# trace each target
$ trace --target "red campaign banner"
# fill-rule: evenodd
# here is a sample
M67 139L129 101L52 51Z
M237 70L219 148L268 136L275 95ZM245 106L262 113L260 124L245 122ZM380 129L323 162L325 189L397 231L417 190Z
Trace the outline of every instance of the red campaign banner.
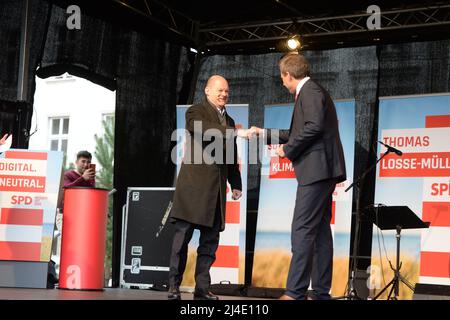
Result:
M238 224L240 223L240 202L238 201L227 201L226 204L226 214L225 219L226 219L225 223Z
M450 261L450 252L431 252L421 251L420 268L420 275L423 276L435 277L450 278L450 267L449 269Z
M431 223L430 227L450 227L450 202L428 202L424 201L423 204L422 216L422 220Z
M212 264L213 267L234 268L239 268L239 246L221 245L220 244L216 252L216 259L213 265Z
M43 222L43 209L12 208L1 208L0 224L26 225L42 226Z
M0 260L9 260L32 261L40 261L41 245L40 241L36 243L28 242L20 242L0 241Z
M390 154L383 158L380 165L380 177L446 177L450 176L450 152L425 152L423 153L405 153L400 157L395 154Z
M450 127L450 115L435 115L433 116L426 116L425 119L425 128L433 128Z
M40 176L28 176L6 175L0 175L0 191L7 191L30 192L36 192L41 193L45 192L46 177Z
M269 179L287 179L296 178L294 170L294 168L291 161L287 158L281 158L277 156L273 156L270 160L270 164Z
M335 223L336 206L336 202L334 201L332 201L332 216L330 224L334 225Z
M45 152L38 152L18 151L6 151L5 154L5 158L11 159L15 159L42 160L47 160L48 156L49 155Z

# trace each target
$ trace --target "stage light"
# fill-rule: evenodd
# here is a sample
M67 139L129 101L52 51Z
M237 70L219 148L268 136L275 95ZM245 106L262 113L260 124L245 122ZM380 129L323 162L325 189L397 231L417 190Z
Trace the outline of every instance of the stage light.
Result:
M291 50L298 50L301 46L301 44L299 38L296 36L289 38L286 43L288 49Z

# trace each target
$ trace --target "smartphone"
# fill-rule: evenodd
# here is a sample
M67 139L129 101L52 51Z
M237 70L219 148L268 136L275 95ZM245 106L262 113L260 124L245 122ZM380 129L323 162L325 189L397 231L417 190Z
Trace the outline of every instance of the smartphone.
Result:
M96 170L96 164L92 164L92 162L89 166L89 169L93 169L94 173Z

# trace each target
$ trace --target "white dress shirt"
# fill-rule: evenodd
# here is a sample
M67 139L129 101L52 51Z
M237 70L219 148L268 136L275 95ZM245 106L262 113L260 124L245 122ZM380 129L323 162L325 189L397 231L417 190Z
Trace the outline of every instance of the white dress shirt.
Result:
M298 84L296 88L296 92L295 99L295 101L300 91L303 86L310 78L310 77L306 76L308 77L304 77Z

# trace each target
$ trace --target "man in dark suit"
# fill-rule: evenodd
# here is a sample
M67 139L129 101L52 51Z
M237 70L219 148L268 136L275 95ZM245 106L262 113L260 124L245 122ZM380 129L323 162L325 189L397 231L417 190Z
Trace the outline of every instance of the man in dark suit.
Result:
M181 298L179 288L182 281L187 259L188 244L191 239L194 229L199 229L201 233L197 253L194 299L217 300L218 298L209 291L210 281L210 268L216 258L215 254L219 244L219 234L225 227L226 184L228 179L232 190L232 198L236 200L241 197L242 184L237 159L237 148L235 138L237 133L243 137L247 137L249 130L235 129L235 122L226 112L225 105L228 100L228 83L223 77L216 75L209 79L205 88L206 99L202 103L191 106L186 113L186 124L187 136L186 151L177 181L170 218L175 224L175 233L172 247L170 263L169 280L170 285L168 299L173 300Z
M344 155L338 129L338 120L334 104L328 92L317 83L309 77L309 64L303 56L298 54L288 54L281 59L279 63L281 77L283 84L295 97L294 111L289 130L275 130L254 128L259 135L266 135L268 143L274 144L281 143L278 149L278 156L287 158L292 161L298 184L292 227L291 239L292 245L292 256L285 293L280 300L305 299L308 288L311 282L313 293L312 299L329 299L332 279L333 245L330 225L332 206L332 194L337 183L344 181L346 177Z

